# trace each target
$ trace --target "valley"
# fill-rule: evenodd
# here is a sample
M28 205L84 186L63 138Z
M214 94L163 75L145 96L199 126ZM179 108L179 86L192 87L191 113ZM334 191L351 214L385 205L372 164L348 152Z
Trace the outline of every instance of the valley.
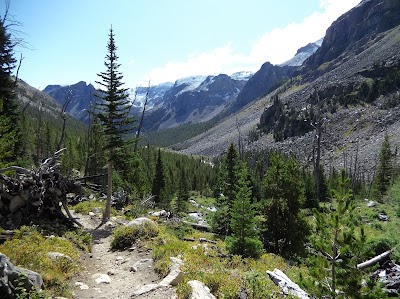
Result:
M0 13L0 110L0 268L11 269L0 273L0 297L5 299L174 298L178 299L223 298L257 299L262 298L379 298L400 297L400 237L397 232L400 224L400 165L398 149L400 145L400 2L391 0L364 0L331 23L323 39L302 46L292 59L278 65L265 61L256 72L246 71L185 76L174 81L127 88L121 68L119 33L113 26L109 28L105 61L95 84L80 81L76 84L62 85L54 82L40 91L19 78L12 33L14 23Z

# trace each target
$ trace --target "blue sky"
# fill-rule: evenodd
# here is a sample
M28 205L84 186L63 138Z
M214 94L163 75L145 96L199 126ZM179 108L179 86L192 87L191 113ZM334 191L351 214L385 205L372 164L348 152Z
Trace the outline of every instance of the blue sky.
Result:
M22 24L18 29L24 33L24 39L34 49L16 48L16 58L22 52L24 59L18 76L34 87L42 89L51 84L67 85L83 81L94 83L99 79L96 74L105 70L104 63L109 31L111 24L114 30L121 71L124 77L125 87L135 87L139 85L147 85L148 79L154 84L175 80L187 76L225 73L229 75L238 71L257 71L264 62L281 63L293 57L298 48L323 37L328 26L342 14L358 4L361 0L180 0L11 0L9 15ZM4 15L5 1L0 0L0 16Z

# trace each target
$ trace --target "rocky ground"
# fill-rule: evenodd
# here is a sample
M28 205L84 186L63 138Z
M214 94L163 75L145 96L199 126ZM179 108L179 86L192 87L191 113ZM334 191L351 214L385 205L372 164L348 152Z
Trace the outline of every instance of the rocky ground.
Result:
M109 299L144 298L153 298L158 299L173 298L177 298L175 288L170 286L166 287L162 287L150 292L137 296L132 296L134 291L146 285L159 283L162 279L154 272L154 263L151 257L151 250L139 244L125 251L112 251L110 245L111 237L114 225L110 222L100 227L100 218L96 216L92 216L76 214L77 220L83 224L84 228L92 233L93 239L92 253L82 255L83 270L72 280L73 288L73 297L81 299L98 299L105 298Z

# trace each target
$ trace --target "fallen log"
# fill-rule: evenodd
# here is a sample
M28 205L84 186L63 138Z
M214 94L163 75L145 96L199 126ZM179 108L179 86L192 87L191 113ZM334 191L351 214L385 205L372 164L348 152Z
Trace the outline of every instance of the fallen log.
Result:
M198 224L196 223L186 221L182 221L183 223L191 226L196 229L203 231L210 231L212 230L211 226Z
M371 266L382 261L386 261L389 257L392 251L390 250L387 251L366 261L359 264L357 264L357 269L363 269Z

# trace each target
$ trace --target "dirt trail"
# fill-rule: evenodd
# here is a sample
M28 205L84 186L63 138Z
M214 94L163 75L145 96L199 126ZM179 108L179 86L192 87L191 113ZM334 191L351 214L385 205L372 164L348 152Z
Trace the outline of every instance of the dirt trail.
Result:
M146 298L162 299L177 298L175 288L171 287L165 287L136 297L132 297L132 293L141 286L160 282L161 278L154 272L154 263L151 257L151 250L138 244L134 245L130 250L122 251L110 251L110 244L113 227L107 224L97 228L101 220L97 217L91 217L87 215L75 214L76 218L84 227L84 228L92 233L93 239L92 253L83 255L82 260L83 270L72 280L73 288L73 297L79 299L98 299L105 298L109 299ZM108 281L97 283L102 279Z

